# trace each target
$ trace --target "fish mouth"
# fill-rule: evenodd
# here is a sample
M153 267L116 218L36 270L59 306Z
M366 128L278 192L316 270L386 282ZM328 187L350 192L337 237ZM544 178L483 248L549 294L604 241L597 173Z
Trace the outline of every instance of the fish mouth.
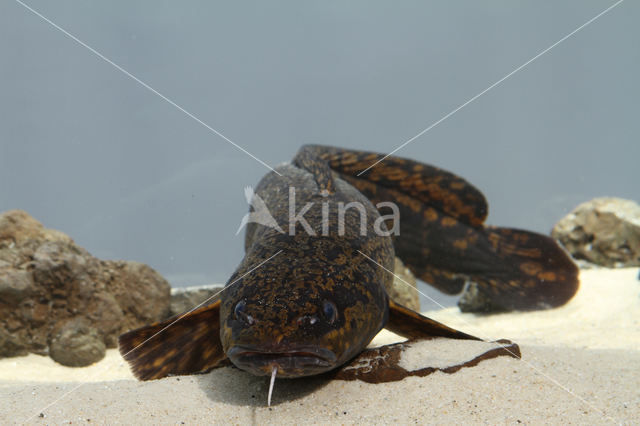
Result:
M318 347L310 346L291 348L284 350L266 350L262 348L247 346L235 346L226 352L228 357L234 365L254 375L267 376L271 375L274 367L278 367L277 378L290 378L301 377L318 374L331 370L336 366L337 356L330 350Z

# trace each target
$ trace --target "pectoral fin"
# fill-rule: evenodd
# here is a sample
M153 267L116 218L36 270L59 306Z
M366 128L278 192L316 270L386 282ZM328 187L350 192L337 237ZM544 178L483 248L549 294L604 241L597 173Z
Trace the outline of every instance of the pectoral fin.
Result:
M431 339L437 337L445 337L454 339L473 340L482 340L478 338L454 329L411 310L390 300L389 303L389 320L385 327L389 330L393 332L409 339Z
M218 302L166 320L125 333L119 337L119 351L129 364L135 376L141 380L157 379L170 375L191 374L205 371L228 364L228 360L223 350L219 335L220 331L219 312L220 306Z

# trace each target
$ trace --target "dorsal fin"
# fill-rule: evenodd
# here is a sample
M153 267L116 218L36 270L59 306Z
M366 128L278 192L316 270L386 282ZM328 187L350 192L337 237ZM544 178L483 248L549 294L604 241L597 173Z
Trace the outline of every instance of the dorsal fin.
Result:
M354 151L338 148L312 145L301 147L298 155L309 155L308 152L315 152L318 157L328 162L329 167L342 175L352 182L356 179L372 183L376 186L392 189L412 198L426 206L437 210L468 225L476 227L481 226L488 213L488 206L485 198L479 190L461 177L437 167L425 164L408 159L390 156L358 177L358 174L383 158L384 154L360 151Z
M400 214L399 226L400 232L394 239L395 253L415 275L448 294L460 293L468 280L477 283L477 290L494 303L496 309L515 309L524 310L549 308L565 304L578 290L578 269L566 253L549 237L532 232L483 226L488 210L486 200L480 191L463 179L447 171L411 160L390 156L359 176L358 174L383 158L382 154L313 145L302 147L297 156L322 159L343 179L355 187L375 204L382 202L392 202L398 207Z

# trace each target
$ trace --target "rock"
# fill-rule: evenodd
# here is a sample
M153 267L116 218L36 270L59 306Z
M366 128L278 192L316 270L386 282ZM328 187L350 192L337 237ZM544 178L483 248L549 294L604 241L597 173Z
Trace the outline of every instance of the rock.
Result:
M58 231L47 229L24 211L13 210L0 214L0 357L23 355L31 352L45 355L50 353L58 360L79 365L97 357L100 352L100 344L110 348L117 347L117 337L125 331L165 318L169 310L170 286L160 275L148 266L136 262L116 261L103 261L92 256L66 235ZM69 353L61 355L63 350Z
M16 354L24 354L28 353L28 349L24 341L17 336L8 331L6 328L0 328L0 357L4 357L13 356Z
M11 210L0 215L0 241L3 241L20 245L32 240L45 241L55 241L71 243L74 241L65 234L57 230L47 229L39 222L24 211L18 210Z
M24 270L17 270L9 268L0 268L0 299L8 303L18 304L18 303L32 295L33 285L31 272Z
M580 205L555 225L552 232L552 236L561 242L575 259L582 259L605 267L619 267L640 266L640 206L633 201L617 198L597 198Z
M100 360L105 356L106 350L105 344L97 329L91 326L89 321L82 317L77 317L65 323L59 331L54 334L50 346L50 356L57 362L65 366L78 367L86 366L94 363Z
M209 304L216 301L220 298L219 294L224 287L224 285L209 285L180 288L175 288L171 289L170 316L174 316L190 310L202 303Z
M480 313L491 313L506 312L505 308L494 303L490 297L489 297L483 292L478 289L477 283L470 281L463 292L457 303L458 306L461 312Z
M419 312L420 310L420 300L415 277L408 268L404 265L400 259L395 257L394 274L398 276L393 279L392 287L386 289L389 296L394 301L404 306Z

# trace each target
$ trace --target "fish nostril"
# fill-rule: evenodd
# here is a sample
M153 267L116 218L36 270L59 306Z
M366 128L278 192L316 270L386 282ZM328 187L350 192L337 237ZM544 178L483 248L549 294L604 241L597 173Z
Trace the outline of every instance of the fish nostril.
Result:
M296 322L297 322L298 326L313 325L317 323L319 319L315 316L311 315L305 315L297 318Z

